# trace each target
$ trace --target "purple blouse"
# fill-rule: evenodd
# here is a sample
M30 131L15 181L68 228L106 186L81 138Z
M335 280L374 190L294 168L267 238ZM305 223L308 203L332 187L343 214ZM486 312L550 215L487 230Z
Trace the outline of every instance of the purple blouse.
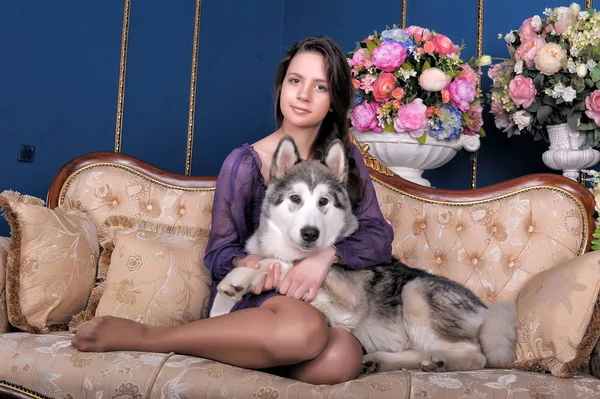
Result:
M243 257L247 255L243 245L258 226L261 207L266 191L266 185L260 172L262 164L260 157L251 145L245 144L230 153L226 159L219 174L213 203L212 224L206 250L204 262L211 275L212 283L211 307L216 291L216 286L233 268L232 261L235 256ZM355 159L365 186L362 202L355 212L359 221L359 229L350 236L336 242L337 252L341 264L351 269L362 269L388 261L392 258L391 247L393 236L392 226L384 220L377 200L375 190L360 151L353 145L351 156ZM258 295L249 292L231 311L260 306L266 299L279 294L275 289Z

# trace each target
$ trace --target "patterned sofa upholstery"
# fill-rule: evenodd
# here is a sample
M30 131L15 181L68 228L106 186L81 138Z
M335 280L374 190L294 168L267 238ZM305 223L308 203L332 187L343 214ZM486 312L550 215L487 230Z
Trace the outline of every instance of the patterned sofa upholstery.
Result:
M13 330L7 322L4 273L8 238L0 240L0 393L17 397L85 398L251 398L255 399L304 398L599 398L600 380L580 372L567 379L537 372L487 369L473 372L431 374L412 370L395 371L362 376L346 383L330 386L315 386L256 371L234 367L206 359L170 353L166 354L131 352L87 353L77 351L70 344L71 334L67 331L38 335ZM365 153L383 213L395 231L394 254L409 265L443 275L468 286L487 304L502 300L515 300L522 285L536 273L589 251L593 226L591 214L595 204L592 195L576 183L555 175L532 175L483 189L456 192L422 187L392 176ZM126 155L110 153L94 153L72 160L58 172L49 191L47 205L52 209L68 199L80 200L98 226L110 215L124 215L166 224L191 226L211 216L215 177L186 177L167 173Z

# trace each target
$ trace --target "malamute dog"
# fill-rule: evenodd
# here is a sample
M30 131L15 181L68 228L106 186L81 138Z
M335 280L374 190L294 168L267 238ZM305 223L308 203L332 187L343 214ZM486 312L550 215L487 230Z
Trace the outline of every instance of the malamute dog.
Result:
M514 360L514 346L516 338L516 309L513 303L498 303L488 308L467 288L451 280L409 267L395 259L389 263L358 271L333 264L312 305L324 314L330 326L344 328L357 338L365 350L363 373L407 368L428 371L450 371L473 370L485 367L501 368L509 366ZM358 228L358 221L352 212L349 198L345 188L348 166L343 144L337 139L330 145L323 160L301 161L294 140L286 136L278 145L270 172L270 181L262 207L259 226L247 243L247 252L271 258L261 262L262 267L258 270L242 267L234 268L218 286L218 293L211 311L211 317L228 313L236 301L252 290L266 272L266 266L275 260L282 264L281 281L296 261L332 244L340 237L347 237Z

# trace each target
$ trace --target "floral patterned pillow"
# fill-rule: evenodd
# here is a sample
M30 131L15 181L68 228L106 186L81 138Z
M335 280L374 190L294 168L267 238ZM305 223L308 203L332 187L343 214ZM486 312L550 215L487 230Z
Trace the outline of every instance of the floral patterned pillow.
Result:
M95 226L79 203L67 202L53 210L44 207L44 201L30 196L7 190L0 194L0 206L11 228L6 268L6 296L8 319L13 326L24 331L39 333L66 329L73 315L84 309L95 282L99 245Z
M521 290L517 300L518 334L516 351L517 359L514 365L518 370L548 371L559 377L571 377L577 369L589 361L591 351L600 336L600 303L598 297L600 289L600 251L593 251L537 274L527 281Z
M150 222L123 216L111 216L99 227L98 232L103 251L100 258L98 274L99 284L94 289L87 307L84 311L74 317L70 324L72 331L76 330L78 326L95 316L109 315L125 318L152 325L172 326L187 323L207 316L210 291L210 277L203 263L203 258L208 238L208 229L185 226L174 226Z

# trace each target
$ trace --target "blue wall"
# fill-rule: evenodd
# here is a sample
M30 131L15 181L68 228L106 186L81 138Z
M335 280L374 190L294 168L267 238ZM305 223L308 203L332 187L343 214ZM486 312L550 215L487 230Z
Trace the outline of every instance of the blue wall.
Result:
M4 56L0 69L0 190L11 189L44 198L53 176L64 163L77 156L92 151L111 151L114 147L121 37L123 17L123 1L67 0L52 3L28 0L0 2L0 34ZM252 142L273 131L272 77L278 60L295 41L314 34L329 34L348 52L370 32L400 23L401 0L383 1L366 7L369 2L354 0L259 0L252 2L237 0L204 0L202 4L198 70L197 97L192 174L218 174L221 163L231 149L245 142ZM192 55L195 0L161 1L132 1L131 10L123 127L122 152L133 155L171 172L184 174ZM552 172L541 162L541 155L548 145L525 136L509 138L494 128L492 117L486 117L484 124L489 137L483 139L479 157L478 187L485 186L529 173ZM436 30L465 45L464 58L475 55L477 0L463 0L451 3L445 0L408 0L407 22ZM517 28L525 18L543 12L544 8L570 4L553 0L486 0L484 7L484 53L497 57L507 57L506 48L498 33ZM446 167L425 174L435 186L456 189L468 189L470 163L464 154L459 153ZM35 163L16 162L17 144L36 145ZM6 224L0 220L0 235L9 234ZM489 87L489 78L483 76L484 89Z

